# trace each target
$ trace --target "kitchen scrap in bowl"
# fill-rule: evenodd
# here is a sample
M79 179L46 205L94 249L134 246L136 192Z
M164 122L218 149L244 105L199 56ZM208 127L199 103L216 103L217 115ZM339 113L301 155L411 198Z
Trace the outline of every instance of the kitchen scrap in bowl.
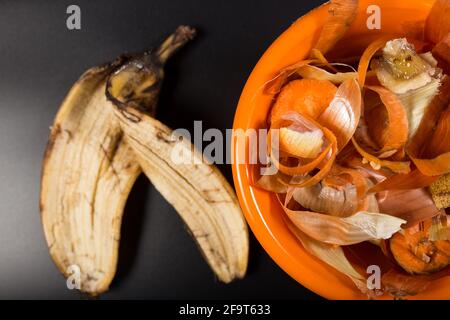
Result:
M243 91L235 117L234 129L267 129L267 148L261 148L269 163L254 165L234 162L233 172L237 193L248 222L259 241L279 266L304 286L327 298L334 299L400 298L415 299L448 299L450 282L450 232L446 209L450 204L450 130L450 23L444 14L450 11L450 1L376 1L375 5L366 1L330 1L300 19L279 37L263 56L253 71ZM367 22L378 7L382 21L377 28ZM270 175L261 174L264 167L274 167Z

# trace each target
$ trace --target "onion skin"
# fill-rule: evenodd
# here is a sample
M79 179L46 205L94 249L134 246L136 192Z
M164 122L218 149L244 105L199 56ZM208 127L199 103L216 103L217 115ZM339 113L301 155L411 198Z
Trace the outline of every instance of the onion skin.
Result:
M449 108L450 100L450 77L444 76L439 94L433 98L424 115L416 134L412 138L406 150L411 159L417 167L424 175L437 176L450 172L450 152L446 152L436 156L436 150L430 150L430 145L434 146L441 143L449 143L446 141L440 141L442 137L435 135L435 130L438 125L444 111ZM448 129L448 121L442 123L443 129L437 133L440 134ZM436 140L438 141L430 144L430 140Z
M334 47L337 42L342 38L356 17L358 6L358 0L331 0L330 3L329 14L314 49L315 49L325 54Z
M387 239L400 230L402 225L407 222L405 220L385 214L360 211L348 217L337 217L310 211L297 211L289 209L286 205L282 205L283 209L290 220L297 228L309 236L319 241L330 244L341 245L350 245L367 241L374 240Z
M401 271L394 269L392 269L382 275L382 283L384 290L389 293L396 298L403 298L409 296L414 296L423 291L427 288L433 279L428 276L418 275L411 275Z
M286 185L281 183L280 180L280 172L276 173L278 174L272 175L264 175L259 178L254 185L259 188L268 191L276 193L286 193L287 191L287 187Z
M320 170L315 175L299 183L287 183L288 186L301 188L314 185L321 181L328 173L331 169L337 154L337 141L335 136L331 131L324 127L314 120L308 117L295 112L288 112L274 122L269 132L268 140L269 144L268 149L270 154L269 155L275 167L284 174L293 176L306 174L317 168ZM327 145L324 147L322 152L314 159L304 164L302 163L304 159L297 158L300 163L296 166L289 166L282 164L276 153L274 156L274 151L276 151L272 146L272 140L277 140L272 138L272 129L278 129L287 125L291 125L295 126L301 123L309 123L311 127L316 128L322 131L327 141ZM279 152L283 152L286 150L280 149Z
M432 50L432 53L434 57L438 60L438 67L443 69L446 74L450 74L450 32L446 37L439 42Z
M370 162L372 166L378 169L382 167L388 168L397 173L410 173L410 161L385 160L381 158L388 158L402 151L406 144L408 137L408 120L406 112L402 104L396 95L383 87L379 86L366 86L366 88L376 93L379 97L379 101L383 104L387 111L386 116L378 112L373 119L379 120L381 114L381 118L387 118L386 125L382 122L372 127L373 134L377 133L379 146L375 149L373 148L376 143L372 138L367 125L367 120L361 118L360 123L355 135L351 138L353 145L361 156ZM373 150L369 152L357 141L357 137L361 138L368 142ZM381 40L375 43L374 48L385 42ZM378 105L375 100L373 107Z
M340 189L332 188L334 187L325 186L320 183L307 188L296 188L293 194L293 198L303 207L310 210L339 217L344 217L349 216L356 212L358 201L356 194L356 189L350 185Z
M328 107L320 116L318 120L323 126L331 130L335 135L337 139L338 149L341 150L347 145L357 128L361 114L361 90L357 81L352 79L353 80L347 80L340 85L333 99Z
M361 158L359 157L353 156L345 160L345 163L348 167L356 169L364 174L367 178L371 178L371 180L375 180L378 183L384 180L393 174L390 171L382 169L378 170L375 170L371 165L367 163L363 163Z
M434 281L440 279L444 277L450 276L450 266L448 266L442 270L431 274L425 275L412 275L407 273L403 270L396 266L387 272L383 274L382 279L382 284L385 292L389 293L393 296L397 298L403 298L409 296L413 296L427 289L428 286Z
M332 132L322 126L313 120L305 116L303 116L295 112L289 112L283 116L283 119L274 122L268 134L268 144L269 156L276 167L283 173L291 176L300 175L308 173L321 165L321 163L326 160L326 164L321 169L322 174L319 172L320 176L324 176L329 171L328 166L331 166L336 154L336 146L337 144L336 139ZM293 167L282 164L279 158L275 153L276 149L274 149L272 145L277 140L276 133L278 132L271 131L288 126L299 126L304 123L308 123L310 127L317 128L322 131L328 142L328 144L318 156L305 164L301 163ZM283 146L280 142L279 147L279 153L287 151L281 148ZM330 150L332 151L331 157L327 160L326 158ZM290 158L296 158L295 155Z
M317 61L312 59L310 60L303 60L296 63L292 65L288 66L281 70L270 80L263 86L263 93L270 95L275 95L279 93L284 85L288 80L289 76L295 74L297 69L304 66Z
M359 81L360 87L364 87L366 79L368 69L372 58L378 51L384 47L387 41L391 39L391 37L383 37L378 39L373 42L366 48L361 57L358 68Z
M382 160L364 150L356 141L356 140L353 136L352 140L353 144L360 155L364 158L368 160L372 164L381 168L385 167L388 168L394 172L399 173L409 173L410 171L410 162L408 161L396 161Z
M316 158L320 152L322 148L324 143L323 138L323 132L319 129L314 129L310 131L300 132L292 128L288 127L282 127L279 131L279 147L284 151L290 155L301 158L307 158L309 159Z
M342 248L343 247L328 244L316 240L310 237L298 229L289 219L285 217L284 220L287 226L292 233L302 245L307 252L316 257L321 261L327 264L343 274L349 277L362 292L370 295L366 284L366 280L352 265L347 258Z
M309 65L305 65L297 70L297 74L299 74L303 79L307 79L326 80L331 82L335 84L340 84L348 80L358 79L358 74L355 72L347 72L343 73L339 72L335 73L330 73L323 69L313 66Z
M442 112L439 120L433 134L433 137L427 146L425 154L430 157L436 157L443 154L450 152L450 106Z
M388 125L383 131L382 129L381 140L382 146L380 152L381 153L393 150L397 150L406 144L408 137L408 121L406 112L401 102L395 94L381 86L366 86L366 88L375 92L379 95L383 104L386 108L388 117Z
M439 43L442 40L450 33L450 0L436 0L425 23L425 39L435 44Z
M435 205L429 193L424 189L415 189L413 190L393 190L387 191L383 198L379 200L379 207L381 212L384 212L407 221L407 224L402 227L404 228L408 228L413 226L422 221L427 220L441 213L441 212Z
M379 183L373 187L367 192L371 193L375 193L384 191L389 190L406 190L422 188L430 186L432 183L438 179L438 176L427 176L422 174L419 170L416 169L407 174L396 174Z
M335 164L332 169L330 174L323 180L324 185L331 186L335 185L337 187L346 188L349 184L356 189L357 203L356 209L353 213L357 211L367 211L376 199L370 199L371 195L366 195L368 187L372 185L372 182L367 178L363 172L350 168L343 167L339 165ZM368 211L375 212L379 212L377 203L376 205L376 211ZM342 181L346 183L342 186Z

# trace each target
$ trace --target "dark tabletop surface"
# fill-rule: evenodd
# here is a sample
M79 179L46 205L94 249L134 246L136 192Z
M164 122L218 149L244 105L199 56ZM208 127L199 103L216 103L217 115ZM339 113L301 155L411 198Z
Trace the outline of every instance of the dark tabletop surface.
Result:
M0 0L0 271L0 298L79 299L80 295L67 289L65 281L49 257L41 226L38 205L41 162L50 126L61 102L71 85L83 71L90 67L110 60L122 53L142 51L157 43L181 24L191 24L199 29L198 38L167 65L167 76L160 100L158 118L174 128L192 128L193 120L203 120L203 128L231 128L235 110L241 91L249 74L261 55L277 36L299 17L324 1L226 0L203 1L167 0L116 1L96 0L72 1ZM175 211L142 175L137 182L130 196L124 215L118 272L109 292L102 295L102 299L321 299L288 276L273 262L252 235L249 268L247 278L228 285L219 283L204 261ZM66 7L76 3L81 9L81 30L69 31L66 27ZM220 167L231 183L231 166Z

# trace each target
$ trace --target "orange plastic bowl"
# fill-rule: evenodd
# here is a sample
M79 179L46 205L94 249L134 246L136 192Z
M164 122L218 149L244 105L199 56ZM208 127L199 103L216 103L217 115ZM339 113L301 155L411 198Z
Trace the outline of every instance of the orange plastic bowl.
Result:
M241 206L248 222L257 239L275 262L293 278L307 288L328 299L366 299L348 278L307 253L298 241L289 231L282 218L284 214L273 194L254 188L250 185L249 166L234 162L233 169L234 182ZM263 128L271 104L270 97L262 93L261 89L265 82L272 78L278 70L306 57L316 40L327 14L328 3L313 10L298 20L279 37L264 54L249 77L240 99L234 121L234 129ZM340 46L341 50L353 49L358 50L367 45L375 38L384 35L402 36L406 32L414 32L414 25L419 21L424 21L435 0L361 0L358 15ZM428 290L410 299L450 299L450 277L432 282ZM381 9L381 30L369 30L366 26L368 5L378 5ZM241 146L238 141L234 147L234 160L238 157Z

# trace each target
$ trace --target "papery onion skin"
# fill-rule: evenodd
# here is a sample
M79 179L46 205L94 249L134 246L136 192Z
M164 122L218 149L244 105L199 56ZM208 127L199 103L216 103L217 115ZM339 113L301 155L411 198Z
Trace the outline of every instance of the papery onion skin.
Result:
M428 176L424 175L417 169L416 169L407 174L396 174L390 177L379 183L373 187L367 192L371 193L375 193L384 191L389 190L406 190L422 188L430 186L432 183L438 179L438 176Z
M367 163L363 163L363 162L362 158L354 156L355 157L349 157L351 158L345 160L345 163L348 167L356 169L363 173L364 173L367 178L372 178L378 183L384 180L393 174L389 171L385 170L382 168L378 170L375 170L371 165Z
M329 81L335 84L340 84L348 80L358 79L358 75L356 72L334 73L330 73L323 69L317 67L315 66L307 65L298 69L297 72L301 77L305 79L309 79L324 80Z
M383 274L382 279L382 284L385 291L389 293L393 296L397 298L403 298L409 296L414 296L423 291L434 281L450 275L450 265L444 269L438 272L433 273L428 275L414 275L408 274L402 270L398 270L397 268L393 268L387 272Z
M319 51L325 54L342 38L356 17L358 6L358 0L331 0L330 3L329 13L321 32L318 40L314 48Z
M349 277L363 293L369 293L366 284L366 280L352 265L348 260L342 248L338 246L332 245L318 241L310 237L298 229L292 222L285 218L285 223L291 232L300 242L305 250L309 253L330 266L339 272Z
M307 65L317 61L313 59L308 60L303 60L296 63L292 65L286 67L281 70L270 80L265 83L263 87L263 93L270 95L275 95L279 93L288 80L291 75L295 74L297 69L305 65Z
M343 218L326 215L309 211L294 211L282 206L289 218L300 230L316 240L330 244L343 245L349 245L371 240L383 239L387 239L400 230L402 225L407 221L386 214L363 212L359 212L349 217Z
M381 100L385 106L388 113L388 127L383 131L381 136L382 146L380 153L392 150L396 150L405 145L408 138L408 121L406 111L397 96L385 88L376 86L366 86L366 88L375 92L380 96Z
M390 169L394 172L399 173L409 173L411 169L410 168L410 162L408 161L394 161L382 160L364 150L356 141L353 137L352 139L353 144L355 147L359 154L360 153L362 157L368 160L368 161L380 166L381 167L385 167Z
M352 215L356 211L358 204L358 199L356 193L356 189L350 185L348 185L340 190L331 187L325 186L319 183L313 186L302 188L296 188L293 194L293 198L303 207L313 211L340 217L344 217Z
M383 160L379 158L395 155L394 154L403 149L408 139L408 122L406 112L403 106L397 97L385 88L378 86L366 86L366 88L377 93L384 105L387 111L388 118L387 127L382 123L378 125L384 125L379 130L379 141L381 145L379 150L375 150L372 152L366 151L357 141L355 137L358 136L366 139L370 144L374 144L369 134L365 121L361 120L361 124L352 138L352 142L357 151L362 157L366 159L376 168L386 167L397 173L408 173L410 170L410 163L407 161L401 161ZM380 45L384 41L380 41L374 43Z
M364 110L363 115L365 116L360 118L358 126L354 136L351 138L353 138L360 144L366 147L370 148L370 150L375 150L379 149L379 145L378 144L372 137L373 133L374 133L373 127L371 131L368 126L369 124L365 118L366 114L366 110ZM364 109L368 109L366 107L368 103L367 104L367 99L364 99ZM365 98L368 97L366 93Z
M341 150L346 146L355 132L358 125L361 114L361 90L356 80L347 80L340 85L333 99L330 104L320 116L317 121L333 132L337 139L338 149Z
M384 290L389 293L396 298L402 298L410 296L414 296L423 291L429 286L432 280L426 276L414 275L414 276L395 269L392 269L382 275L382 283Z
M328 129L324 128L325 135L328 135L331 142L329 146L331 146L331 153L328 159L323 160L324 164L320 168L319 172L318 172L309 179L300 183L289 183L290 186L299 188L311 186L316 184L320 182L328 173L331 169L336 157L337 151L337 144L336 139L332 133Z
M368 188L372 183L364 174L358 170L341 166L342 165L335 164L329 175L321 182L325 185L332 186L339 186L336 182L340 182L342 188L348 187L349 184L356 190L357 204L355 209L356 210L350 213L354 213L357 211L364 211L368 210L369 204L369 200L366 193ZM347 182L342 187L342 180L347 178Z
M446 74L450 74L450 33L443 39L433 48L432 53L434 57L438 60L438 67L443 69Z
M263 175L256 181L255 186L261 189L272 192L277 193L286 193L287 191L287 187L286 185L281 183L280 180L280 172L279 172L275 175Z
M432 138L427 145L425 153L428 157L436 157L440 155L445 153L450 152L450 105L442 112L439 120L433 134Z
M385 46L386 42L392 38L390 37L381 37L370 44L363 53L360 60L358 68L359 79L359 83L361 87L364 87L366 79L367 71L369 67L370 63L371 60L376 53Z
M428 159L412 158L413 161L422 173L432 176L438 176L444 174L450 173L450 153L446 153L432 159Z
M442 114L448 107L450 103L450 78L446 75L443 79L440 92L431 102L424 115L420 125L416 133L412 138L407 148L407 153L420 171L426 175L435 176L445 174L450 172L450 152L447 152L434 157L433 150L429 150L430 139L441 139L443 138L435 135L435 129L438 124ZM445 132L449 124L444 122L442 131ZM436 145L434 141L431 145Z
M294 112L289 112L284 114L281 120L274 122L268 134L268 149L270 158L274 164L282 173L293 176L297 175L306 174L318 167L326 159L331 149L332 156L336 154L336 139L332 133L327 129L323 127L312 119ZM275 129L279 129L285 125L292 126L309 124L312 128L320 130L328 141L328 145L323 150L316 158L304 164L302 163L294 167L283 165L279 158L279 153L286 150L278 149L278 154L276 153L277 149L273 144L280 140L276 133L279 131L272 131ZM332 162L335 158L330 157L326 163ZM320 170L330 170L325 167ZM281 143L278 148L282 148ZM321 173L322 176L325 173Z
M336 138L332 132L318 123L314 120L296 113L289 113L289 119L290 117L295 124L296 118L300 118L311 123L313 125L321 130L328 141L328 145L324 149L318 157L305 164L300 164L294 167L287 166L281 163L277 157L273 155L274 151L273 147L271 145L273 140L271 134L272 128L269 132L269 147L270 157L275 166L283 173L292 176L306 174L316 168L320 168L318 172L307 180L300 183L290 183L287 185L294 187L305 187L313 185L322 180L331 169L337 154L337 142ZM275 128L279 128L281 122L275 122L274 124Z
M280 149L293 156L303 158L308 158L308 159L317 157L322 149L324 143L323 138L323 132L319 129L311 131L301 132L292 129L288 127L284 127L279 129L279 145Z
M440 42L446 35L450 33L450 18L449 20L450 12L450 0L436 0L429 14L425 24L425 36L426 40L430 41L436 44Z
M410 138L414 136L417 131L419 127L423 117L429 105L434 97L439 93L439 89L441 84L439 79L433 78L428 84L423 87L417 89L398 96L400 100L404 106L408 116L409 132L408 137Z
M402 227L408 228L413 226L424 220L430 219L436 215L440 214L440 210L435 205L429 193L425 189L421 188L422 189L404 190L393 190L387 191L379 205L380 211L402 219L406 220L407 224Z
M411 144L413 144L414 150L418 153L423 152L423 147L427 145L427 142L433 132L442 112L449 106L450 102L450 77L444 76L442 80L442 85L440 89L440 94L438 95L432 100L430 105L427 109L419 127L417 132L412 139Z

